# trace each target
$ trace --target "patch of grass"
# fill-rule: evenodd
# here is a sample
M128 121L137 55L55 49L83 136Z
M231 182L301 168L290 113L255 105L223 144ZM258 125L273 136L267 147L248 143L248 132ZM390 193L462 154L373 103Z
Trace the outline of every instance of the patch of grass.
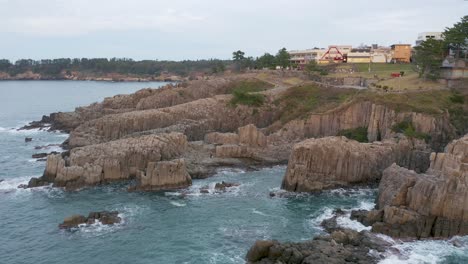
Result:
M255 92L264 91L273 87L274 86L270 83L257 79L245 79L247 80L242 80L236 81L231 84L230 85L229 89L233 94L235 91L250 92Z
M230 102L230 104L234 106L240 104L250 106L254 106L259 107L257 106L262 106L265 100L265 98L263 94L254 93L250 93L242 90L235 90L233 93L233 97Z
M339 131L338 134L340 136L344 136L348 138L349 139L355 140L359 142L365 143L368 142L367 131L367 127L359 127L357 128L351 129L347 129Z
M412 122L407 121L403 121L401 122L396 124L392 127L392 131L396 132L397 133L403 133L406 137L411 138L416 138L425 140L427 142L431 139L430 135L421 132L417 132L414 127L412 123Z
M459 93L458 92L454 92L449 98L452 103L463 104L464 102L464 96L463 96Z
M274 86L269 83L256 79L250 79L248 80L244 80L234 83L230 89L231 89L233 97L230 102L231 105L234 106L239 104L251 106L263 106L265 99L264 95L256 92L264 91Z
M436 90L434 91L422 91L418 92L396 93L375 93L371 91L367 91L360 93L359 98L372 101L377 104L387 105L398 112L405 111L410 111L435 115L441 114L452 105L449 99L451 92L444 90Z
M280 118L283 123L287 122L293 119L307 117L311 112L318 113L322 113L338 106L347 100L356 93L356 90L351 89L333 88L327 88L318 86L314 84L310 84L306 85L298 86L290 88L279 98L272 103L280 108L281 114Z

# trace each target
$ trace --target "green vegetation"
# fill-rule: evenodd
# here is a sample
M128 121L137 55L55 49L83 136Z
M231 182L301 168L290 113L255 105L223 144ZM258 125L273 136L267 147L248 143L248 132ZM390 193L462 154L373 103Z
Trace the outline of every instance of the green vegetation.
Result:
M239 90L235 90L233 93L233 97L230 102L230 104L236 106L234 105L240 104L250 106L254 106L258 107L263 105L265 99L263 94L254 93L250 93L245 91Z
M233 52L233 61L235 62L237 70L242 70L246 68L259 69L267 68L270 69L274 69L278 66L285 68L290 66L290 54L288 53L286 48L282 48L277 52L276 56L267 53L255 59L252 57L245 57L245 53L240 50Z
M347 137L349 139L356 140L356 141L365 143L368 142L367 131L367 127L359 127L357 128L351 129L347 129L339 131L338 135Z
M440 67L445 56L446 48L444 41L432 39L427 39L429 40L424 41L418 46L414 48L416 52L415 51L414 59L419 70L419 77L427 78L431 80L437 80L440 76Z
M464 96L462 95L458 92L454 92L449 98L452 103L459 104L463 104L464 102Z
M257 93L272 87L272 85L266 82L255 79L250 80L245 80L234 83L230 89L232 92L233 97L230 102L231 105L234 106L239 104L258 107L263 105L265 98L263 94Z
M444 40L448 48L455 51L456 58L462 58L467 51L468 47L466 40L468 39L468 16L462 17L460 22L458 22L451 27L447 28L444 32Z
M403 133L406 137L410 138L414 138L423 139L426 141L430 141L430 135L416 131L412 123L412 122L407 121L403 121L401 122L396 124L392 127L392 131L396 132L397 133Z
M357 92L353 89L331 88L327 88L311 84L299 86L293 87L287 90L282 97L274 101L274 104L280 107L281 111L281 121L286 122L293 119L307 117L312 111L315 113L321 113L339 106Z
M70 73L75 72L97 74L115 73L122 74L131 74L143 76L148 75L159 75L165 72L182 76L187 76L192 72L198 72L211 73L215 67L218 72L223 70L231 61L214 60L180 61L164 61L150 60L136 61L126 58L114 58L110 59L104 58L94 58L90 59L84 58L75 58L73 59L67 58L49 60L49 59L36 61L29 59L22 59L12 63L8 60L0 60L0 72L6 72L13 76L25 72L30 71L54 78L60 78L63 73Z
M328 71L324 68L326 67L319 66L316 61L311 61L305 66L304 70L309 76L313 74L314 73L318 73L321 75L328 75Z

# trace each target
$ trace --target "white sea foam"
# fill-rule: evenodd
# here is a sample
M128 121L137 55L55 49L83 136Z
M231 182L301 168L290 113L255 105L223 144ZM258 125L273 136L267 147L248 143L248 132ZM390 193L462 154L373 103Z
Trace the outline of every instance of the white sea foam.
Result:
M359 232L365 230L371 230L371 226L365 226L361 223L355 220L350 219L348 215L340 217L339 216L336 220L338 225L344 228L347 228L358 231Z
M333 217L333 209L328 207L323 207L316 213L314 215L312 219L310 219L310 223L316 228L321 229L319 230L324 230L322 226L321 227L321 223L325 220Z
M252 213L268 217L269 215L257 210L254 208L252 209Z
M24 189L19 189L18 186L22 184L27 184L32 177L33 176L25 176L21 177L18 177L5 179L1 182L0 183L0 192L6 192L18 190L26 190Z
M381 261L380 264L429 264L444 263L445 258L451 255L464 256L462 257L468 258L468 236L464 237L459 237L453 238L462 241L462 247L457 247L453 245L453 240L430 240L398 243L393 246L393 248L398 250L399 254L392 253L396 250L387 252L388 257Z
M170 205L171 204L177 207L184 207L187 205L184 203L177 202L175 201L170 201Z

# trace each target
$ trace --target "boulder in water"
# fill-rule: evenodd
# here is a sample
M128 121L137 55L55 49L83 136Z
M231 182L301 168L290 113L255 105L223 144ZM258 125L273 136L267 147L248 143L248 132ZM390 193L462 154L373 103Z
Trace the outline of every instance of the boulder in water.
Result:
M32 140L32 138L30 137L26 137L25 140L25 142L31 142Z
M81 215L75 215L65 218L63 223L59 224L59 229L68 229L75 228L81 225L89 225L93 224L98 221L105 225L111 225L116 224L121 222L121 218L118 215L118 211L102 211L100 212L93 212L89 213L88 217Z
M224 191L222 192L226 191L226 188L235 187L235 186L239 186L240 184L235 183L231 183L223 181L220 183L216 183L215 186L215 190L220 191Z

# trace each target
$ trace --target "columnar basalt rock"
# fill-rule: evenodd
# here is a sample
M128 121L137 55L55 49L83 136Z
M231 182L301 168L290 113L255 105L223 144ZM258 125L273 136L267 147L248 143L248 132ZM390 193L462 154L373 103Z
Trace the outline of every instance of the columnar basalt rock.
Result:
M276 119L277 113L266 107L258 107L255 115L252 114L252 107L243 105L239 105L234 108L228 106L232 95L219 95L211 98L195 100L187 103L161 109L156 109L128 112L120 114L110 115L84 123L71 132L70 137L70 146L75 147L101 143L120 138L145 131L157 130L159 132L170 132L175 131L185 133L190 140L202 140L208 131L228 132L234 131L239 127L249 124L254 124L261 127L266 126Z
M289 122L273 134L279 138L288 139L302 139L315 137L336 136L340 130L351 129L361 127L367 127L368 131L367 135L370 142L391 138L395 135L391 128L402 121L410 121L415 128L415 130L430 136L430 144L435 149L441 149L449 140L455 136L454 128L450 124L448 116L444 114L436 116L421 113L411 112L397 112L388 106L375 104L370 101L358 101L345 104L338 108L321 114L311 114L305 119L297 120L293 120Z
M382 171L394 162L407 166L411 168L425 171L428 167L430 152L425 144L416 140L410 140L404 137L381 142L369 143L362 143L342 137L327 137L318 139L309 139L301 142L295 145L289 160L287 171L282 184L282 188L289 191L304 192L311 192L363 183L376 183L382 175Z
M432 153L430 168L425 174L418 174L413 171L400 167L394 164L385 170L379 188L379 195L377 201L377 208L371 214L380 214L380 217L371 221L373 231L387 234L397 237L413 237L417 238L438 237L450 237L456 235L468 235L468 134L462 138L451 142L446 148L446 153Z
M146 171L141 173L138 179L138 184L133 188L137 190L150 191L156 191L160 190L171 189L184 188L190 186L192 182L191 178L187 171L186 166L184 159L175 159L177 160L154 162L149 162Z
M132 177L136 177L141 171L145 171L150 163L171 160L180 156L185 152L188 143L185 135L177 133L143 136L134 138L122 139L105 143L78 148L71 150L69 156L53 155L49 155L43 177L39 181L36 179L30 181L30 187L34 187L35 183L44 181L50 182L59 187L66 187L71 189L114 181L128 179Z
M128 95L118 95L106 98L100 103L95 103L88 106L76 108L74 112L63 112L53 113L48 116L43 116L42 120L33 122L29 125L25 126L26 129L30 128L43 127L50 124L52 130L61 130L69 132L85 122L100 118L106 115L117 114L128 112L151 109L158 109L168 107L218 95L231 93L238 83L246 81L249 82L260 82L247 73L242 75L227 77L220 77L207 80L196 80L181 84L169 84L158 89L153 89L147 88ZM265 82L264 86L269 85Z

